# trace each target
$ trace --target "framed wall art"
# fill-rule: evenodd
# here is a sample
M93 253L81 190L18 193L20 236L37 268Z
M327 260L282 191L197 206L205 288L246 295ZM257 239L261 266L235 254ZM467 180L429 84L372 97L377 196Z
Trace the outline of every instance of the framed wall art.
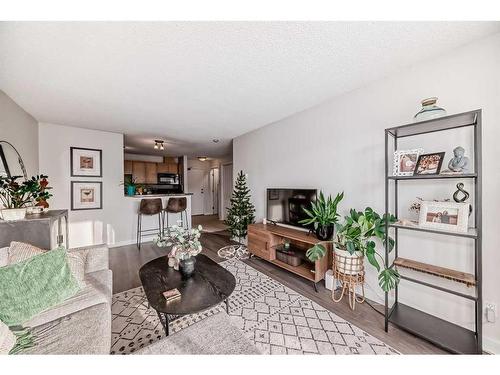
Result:
M88 181L71 181L71 210L81 210L102 209L102 182Z
M393 176L412 176L415 170L419 156L423 153L422 147L417 149L407 150L398 150L394 152L393 171Z
M74 147L70 147L70 152L71 174L72 177L102 177L102 150L96 149Z
M469 204L467 203L444 202L428 201L422 201L421 203L419 217L419 226L433 229L465 233L468 231L469 209Z

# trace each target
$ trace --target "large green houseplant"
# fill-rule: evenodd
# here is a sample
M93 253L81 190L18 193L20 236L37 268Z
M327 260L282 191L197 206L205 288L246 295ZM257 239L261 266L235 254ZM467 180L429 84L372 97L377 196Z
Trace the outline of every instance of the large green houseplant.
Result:
M375 240L379 240L385 247L386 241L386 223L394 223L397 219L392 215L385 215L381 216L368 206L364 211L358 211L351 209L349 215L345 217L344 223L336 225L337 232L334 240L327 242L332 242L335 247L335 253L339 254L345 257L366 257L369 263L379 272L378 279L380 287L385 291L393 289L399 281L400 277L396 269L387 267L382 256L377 252ZM310 260L315 260L319 259L326 254L326 249L320 242L310 249L306 253ZM387 244L390 252L394 247L394 240L389 236Z
M334 226L338 221L339 215L337 211L338 204L344 198L344 193L338 193L334 199L330 194L326 199L322 191L321 190L318 199L312 202L310 209L304 208L303 209L308 218L298 221L305 226L313 226L317 237L322 240L330 240L333 236L334 230Z

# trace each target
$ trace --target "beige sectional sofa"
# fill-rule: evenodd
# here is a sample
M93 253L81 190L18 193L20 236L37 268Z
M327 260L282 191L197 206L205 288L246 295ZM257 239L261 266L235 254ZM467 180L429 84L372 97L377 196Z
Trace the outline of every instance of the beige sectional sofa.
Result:
M23 325L31 328L35 339L35 347L23 350L22 354L109 354L111 345L111 311L112 289L112 273L109 267L109 249L104 245L95 246L68 250L72 252L87 252L85 268L85 286L77 294L58 305L42 312ZM8 251L8 248L3 248L0 252ZM0 254L0 259L6 255Z

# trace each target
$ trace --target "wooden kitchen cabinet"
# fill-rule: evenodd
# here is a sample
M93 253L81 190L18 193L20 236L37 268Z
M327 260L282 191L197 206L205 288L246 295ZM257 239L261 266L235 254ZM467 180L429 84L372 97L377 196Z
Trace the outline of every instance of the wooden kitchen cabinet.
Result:
M149 184L156 184L157 182L157 163L147 162L145 166L145 182Z
M124 174L133 174L133 162L129 160L125 160L124 163Z
M146 162L137 161L133 161L132 167L133 167L132 171L133 177L136 181L138 183L146 183Z

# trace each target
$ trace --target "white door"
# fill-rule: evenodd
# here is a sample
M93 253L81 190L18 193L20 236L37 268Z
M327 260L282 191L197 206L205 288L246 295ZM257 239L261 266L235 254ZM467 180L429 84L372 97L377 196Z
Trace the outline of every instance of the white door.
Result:
M220 215L220 217L222 220L226 218L227 214L227 208L230 207L230 199L232 194L233 188L233 163L229 164L223 164L221 172L222 172L221 176L222 182L221 180L222 198L222 205Z
M192 215L204 215L205 199L205 193L209 194L207 185L208 175L208 171L196 169L188 169L187 175L188 179L189 189L193 194L191 198L192 211Z

